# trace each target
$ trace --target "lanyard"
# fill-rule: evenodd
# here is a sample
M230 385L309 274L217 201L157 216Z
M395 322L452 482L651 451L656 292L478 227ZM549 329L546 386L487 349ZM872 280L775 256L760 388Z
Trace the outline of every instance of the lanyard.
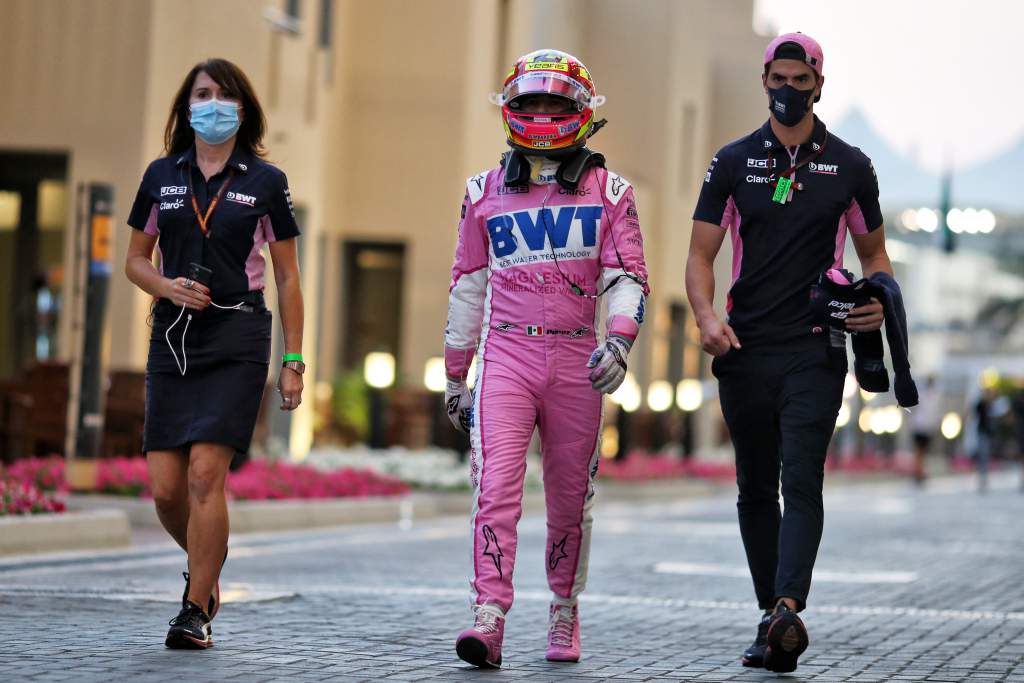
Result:
M795 174L798 169L808 164L822 155L825 149L825 140L823 139L822 144L813 152L798 163L797 158L799 151L799 146L790 154L788 147L786 151L791 161L791 166L780 174L772 196L772 201L781 204L785 204L792 200L794 188L799 190L803 189L803 184L795 182Z
M813 152L798 163L796 160L799 152L799 146L797 146L795 152L790 155L788 148L786 150L790 157L791 163L790 168L780 174L784 177L792 179L797 169L801 168L819 157L824 153L827 136L825 136L817 150Z
M227 180L223 182L218 192L209 205L205 214L200 212L193 186L191 167L188 174L192 207L201 230L205 237L209 238L209 230L208 223L220 200L233 179L234 175L234 169L229 169Z

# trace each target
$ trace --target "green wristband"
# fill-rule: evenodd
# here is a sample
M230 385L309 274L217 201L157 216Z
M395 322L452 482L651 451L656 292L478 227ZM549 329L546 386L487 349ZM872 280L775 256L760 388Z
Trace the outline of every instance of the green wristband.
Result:
M291 361L295 361L304 362L303 357L301 353L290 353L288 354L284 354L282 363L286 363Z

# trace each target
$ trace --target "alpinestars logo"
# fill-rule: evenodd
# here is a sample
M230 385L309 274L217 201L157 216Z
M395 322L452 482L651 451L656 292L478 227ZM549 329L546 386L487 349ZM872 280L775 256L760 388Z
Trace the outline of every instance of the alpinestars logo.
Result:
M550 570L554 571L557 567L560 560L568 558L568 556L565 552L565 547L567 540L567 535L557 543L553 543L548 558L548 565Z
M497 540L496 535L492 528L488 525L482 526L482 534L485 541L485 547L482 554L491 557L499 574L499 579L503 579L503 573L501 563L503 555Z
M624 183L620 177L616 176L612 181L611 186L611 192L614 197L618 197L622 190Z

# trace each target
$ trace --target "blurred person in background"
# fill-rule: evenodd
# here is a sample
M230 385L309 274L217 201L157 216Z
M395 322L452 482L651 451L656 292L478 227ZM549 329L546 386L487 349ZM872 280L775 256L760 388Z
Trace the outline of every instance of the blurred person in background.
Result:
M1021 468L1021 472L1019 489L1024 493L1024 387L1018 385L1015 389L1011 399L1011 409L1013 417L1016 442L1017 458Z
M923 485L926 479L926 458L934 438L939 428L941 395L935 376L928 376L919 397L919 404L911 411L910 422L914 447L914 467L912 476L916 484Z
M754 643L743 653L742 664L782 672L794 671L810 640L798 613L805 608L823 527L822 490L826 452L836 425L847 368L845 332L874 332L883 324L883 309L876 299L850 309L836 340L809 304L811 286L830 269L842 269L847 230L851 233L865 278L893 273L886 250L877 179L867 156L829 132L813 111L824 84L822 48L813 38L801 33L789 33L772 40L764 54L762 80L771 117L761 128L721 149L711 161L695 211L686 275L687 291L705 350L713 356L712 371L719 381L721 405L735 450L740 528L761 614ZM724 319L714 310L714 260L728 231L733 241L733 277ZM780 473L785 516L779 507Z
M973 405L973 412L975 435L974 460L978 474L978 489L980 493L986 493L988 489L988 475L993 446L995 427L994 403L996 396L995 391L990 388L984 388Z
M271 346L271 316L263 297L265 263L260 248L268 243L280 300L285 352L278 383L283 410L293 410L301 403L303 363L301 358L303 313L295 238L298 234L285 173L263 159L264 115L249 80L237 65L222 59L209 59L192 67L175 95L165 132L165 155L148 166L127 222L132 229L126 264L127 278L155 299L147 372L144 443L155 505L161 524L189 556L181 608L164 641L168 648L207 648L213 644L211 621L220 608L219 576L227 554L229 523L224 490L227 471L235 453L248 451L267 378ZM160 251L159 271L152 262L154 248Z
M473 487L471 595L475 624L457 637L456 652L461 659L480 667L500 667L505 618L513 602L513 577L527 450L535 427L539 428L547 515L548 549L545 558L548 583L553 595L549 608L547 660L576 662L580 657L580 624L577 600L587 581L595 477L598 465L603 396L616 390L625 377L628 356L642 322L648 290L641 232L633 190L624 178L606 169L603 156L586 148L587 141L605 122L594 120L595 109L603 102L585 65L569 53L542 49L519 58L492 101L500 106L509 147L500 166L467 179L451 281L445 343L447 411L455 427L470 434ZM598 336L599 302L607 294L608 316L603 339ZM479 355L474 392L467 389L466 376L475 353Z

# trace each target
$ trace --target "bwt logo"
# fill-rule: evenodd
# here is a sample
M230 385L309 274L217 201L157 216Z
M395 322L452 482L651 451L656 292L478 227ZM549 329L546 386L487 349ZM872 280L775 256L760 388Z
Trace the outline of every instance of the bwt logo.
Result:
M551 249L564 249L568 246L575 248L590 248L596 246L598 229L603 210L603 206L564 206L554 208L534 209L493 216L487 220L486 226L490 236L492 250L496 258L503 258L519 252L543 252L550 237Z
M254 206L256 199L254 196L237 192L229 191L226 196L227 200L250 206Z
M809 171L814 173L834 175L838 174L838 164L825 164L810 162L808 166Z

